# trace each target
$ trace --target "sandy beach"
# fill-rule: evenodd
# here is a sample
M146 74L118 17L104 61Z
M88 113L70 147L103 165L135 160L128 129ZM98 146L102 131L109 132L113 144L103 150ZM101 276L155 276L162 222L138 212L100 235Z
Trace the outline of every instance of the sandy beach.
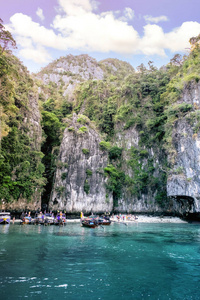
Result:
M124 217L124 221L123 218L123 214L121 220L119 220L119 222L134 223L187 223L187 222L177 217L166 217L152 216L138 215L135 220L133 219L127 220L125 215ZM117 222L118 222L117 218L115 215L114 218L111 218L112 221Z
M113 216L115 217L111 217L111 221L113 222L130 223L187 223L187 221L185 221L177 217L167 217L151 216L141 215L137 215L135 221L133 218L129 219L126 218L126 215L123 215L122 214L121 219L118 220L117 215ZM80 223L80 219L79 218L77 219L67 219L67 223ZM21 221L20 219L16 219L14 223L20 223ZM123 221L123 216L124 216L124 220ZM12 219L11 222L12 224Z
M128 224L129 223L187 223L187 221L185 221L177 217L165 217L153 216L149 216L141 215L137 216L137 219L133 220L134 219L127 220L125 215L122 215L121 220L118 221L116 214L114 217L111 217L111 221L114 222L123 222ZM80 222L80 219L67 219L67 222L70 223L76 223ZM123 221L123 216L124 216L124 220Z

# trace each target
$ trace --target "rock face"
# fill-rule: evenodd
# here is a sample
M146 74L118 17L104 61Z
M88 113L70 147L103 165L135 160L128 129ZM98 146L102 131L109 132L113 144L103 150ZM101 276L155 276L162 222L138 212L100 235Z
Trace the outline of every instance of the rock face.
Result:
M122 193L117 205L114 209L120 212L134 211L139 212L156 212L160 213L169 207L170 211L182 214L186 212L193 213L200 211L200 138L199 128L195 130L199 121L198 113L200 106L200 84L192 82L185 86L182 95L176 104L187 104L193 106L192 113L188 111L173 124L172 137L172 144L171 146L174 150L173 163L167 179L167 193L169 201L166 200L166 207L162 207L160 200L155 200L158 195L158 185L162 184L162 180L159 179L163 173L162 164L164 160L156 145L141 149L148 152L148 158L139 161L141 170L148 173L148 163L152 160L152 184L142 191L131 194L126 185L122 189ZM49 209L56 210L65 210L72 213L83 211L88 213L92 211L101 212L108 210L113 210L113 195L106 190L106 185L109 178L104 176L104 168L110 163L117 167L117 164L109 161L108 153L104 152L99 148L100 136L92 126L90 122L81 125L78 121L78 117L74 114L71 122L66 130L61 144L57 168L49 206ZM45 87L54 83L58 89L62 85L63 97L67 96L69 101L74 101L73 92L76 85L89 79L98 80L102 80L111 75L123 78L127 73L132 72L130 65L124 66L121 74L119 70L121 69L120 62L113 60L106 60L98 63L93 59L86 55L75 56L69 55L54 62L45 68L36 76L43 81ZM134 171L128 166L129 154L131 147L141 150L139 145L140 133L133 127L126 130L122 128L115 128L116 135L113 144L123 148L121 166L121 170L134 181ZM80 111L83 115L85 108L83 104ZM172 160L171 154L169 154L168 161ZM166 192L166 180L163 184Z
M27 108L23 113L23 119L22 124L27 130L27 132L31 142L31 148L35 151L40 151L41 149L42 133L41 122L41 118L39 110L38 99L38 94L32 91L31 91L28 96L28 101ZM31 198L32 199L28 201L21 196L16 202L16 200L12 202L6 203L6 205L3 209L9 210L16 211L20 212L25 210L36 211L41 209L41 190L38 188L36 188Z
M24 123L26 123L29 129L29 135L32 141L33 141L32 146L35 150L39 151L41 150L42 136L41 117L39 109L38 100L38 94L33 92L29 94L28 101L28 105L29 109L26 112L24 120Z
M171 173L168 178L167 185L167 190L168 196L172 198L174 205L175 210L181 213L185 212L192 213L200 212L200 132L195 133L194 128L196 124L195 118L192 119L192 115L187 114L187 117L184 117L176 122L173 132L173 146L176 151L175 162L173 170L171 170ZM194 83L194 82L185 87L183 94L180 100L180 103L186 103L191 104L198 110L200 103L200 84Z
M103 174L103 170L106 166L108 162L107 154L100 150L99 145L101 140L99 135L95 129L91 128L91 124L86 124L83 126L77 122L78 115L74 114L69 127L65 129L64 136L61 144L54 185L49 206L50 210L65 210L69 213L76 213L82 211L86 213L95 212L103 212L112 210L113 204L112 195L107 194L105 185L106 179Z
M117 205L113 205L113 195L106 188L108 178L104 176L104 169L110 162L108 158L108 153L103 151L98 147L101 140L99 135L95 129L91 128L92 123L85 124L85 132L81 132L82 125L78 123L79 117L74 114L73 118L65 132L60 148L55 179L49 206L49 210L65 210L69 213L76 213L82 211L86 213L94 212L99 213L107 211L112 211L124 213L129 212L162 212L162 208L157 204L155 199L156 193L150 189L138 196L132 196L124 186L120 199ZM125 162L129 159L129 151L131 147L138 147L139 135L135 128L131 128L122 133L119 130L115 137L116 144L124 149L122 160L124 163L123 168L126 174L133 177L132 171ZM153 158L154 154L153 149L150 154ZM159 174L154 175L159 176Z
M31 201L28 201L22 197L20 198L16 201L7 203L6 205L2 205L2 206L0 209L5 210L21 212L24 211L36 211L41 210L41 192L36 190L33 196Z
M122 198L118 200L118 205L115 209L115 211L120 212L140 212L147 213L162 212L163 209L156 203L155 199L156 193L149 189L144 193L142 193L138 196L131 195L129 191L124 186ZM126 162L130 159L129 155L129 151L132 147L139 148L139 133L134 127L122 132L119 127L117 130L116 139L116 143L119 147L123 147L124 150L122 154L122 162ZM123 168L126 174L127 174L132 178L134 178L134 174L130 167L127 166L127 163L123 163ZM150 157L154 157L154 153L152 149L149 149L149 153ZM159 176L157 173L153 175ZM156 172L158 173L158 168Z
M53 82L59 87L62 85L63 94L64 98L68 94L68 98L71 102L73 99L73 92L77 84L84 81L91 79L97 79L101 80L104 76L104 72L95 59L92 58L87 55L81 55L77 56L69 55L66 57L62 57L58 60L50 64L46 67L39 73L37 74L37 78L42 80L45 86Z
M89 80L103 80L109 73L114 75L119 73L123 76L134 71L133 67L129 64L125 62L120 61L116 59L108 59L98 62L93 58L85 54L76 56L71 55L61 58L51 63L40 72L36 75L35 74L36 78L41 80L46 88L50 83L50 86L53 82L58 90L62 85L63 97L67 96L69 101L73 101L73 92L77 85L82 82ZM48 94L45 88L45 97L48 98ZM123 74L121 74L122 64L123 66ZM38 91L41 92L41 87Z

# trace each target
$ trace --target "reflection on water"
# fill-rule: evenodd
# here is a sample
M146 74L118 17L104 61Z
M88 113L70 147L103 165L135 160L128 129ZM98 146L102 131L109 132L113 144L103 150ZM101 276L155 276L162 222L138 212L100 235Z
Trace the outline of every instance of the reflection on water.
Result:
M2 224L4 225L0 225L0 233L7 234L9 231L10 224Z
M68 224L64 227L48 226L38 226L10 224L0 226L0 264L2 272L0 273L1 299L19 299L24 298L47 299L55 299L59 297L70 299L106 299L113 300L118 298L127 299L174 299L200 299L198 286L200 275L200 229L199 225L185 224L135 224L124 226L113 224L103 229L99 227L94 229L84 228L77 224Z

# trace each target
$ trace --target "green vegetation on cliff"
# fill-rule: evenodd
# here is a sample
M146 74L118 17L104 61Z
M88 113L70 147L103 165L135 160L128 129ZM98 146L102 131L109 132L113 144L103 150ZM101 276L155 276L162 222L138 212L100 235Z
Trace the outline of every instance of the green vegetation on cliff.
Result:
M99 145L100 151L108 157L108 165L101 171L104 175L108 194L112 193L115 207L121 198L128 201L140 199L144 195L148 195L156 200L157 204L164 207L167 202L166 184L168 171L173 165L176 152L173 146L173 138L172 134L177 121L184 117L192 127L194 139L200 128L200 108L199 103L186 103L180 98L185 88L189 88L191 84L199 82L200 76L200 60L199 37L197 37L189 55L182 58L179 54L175 55L168 65L157 69L150 60L147 68L142 64L135 70L127 63L114 59L108 59L98 63L87 55L62 57L49 65L33 78L17 58L12 55L2 39L0 46L0 188L0 198L9 201L21 198L32 200L36 190L43 191L43 204L48 204L52 188L55 171L58 166L58 159L59 149L65 127L73 135L87 136L88 126L92 126L98 131L101 138ZM36 99L39 98L40 113L37 118L43 131L43 139L38 139L39 131L33 126L30 99ZM93 172L88 167L83 189L87 195L91 192L88 181ZM69 121L74 113L78 114L78 131ZM89 149L82 148L82 155L89 158L90 154ZM9 33L5 31L0 19L0 29L9 38ZM67 172L61 174L62 182L67 178ZM10 35L11 46L15 48L15 42ZM127 142L134 135L135 141ZM75 90L69 92L71 85Z
M21 198L27 199L28 201L33 199L36 190L41 191L45 183L45 179L43 176L44 170L44 166L41 161L44 155L40 150L38 139L33 133L34 129L31 124L31 111L30 97L37 97L35 93L33 81L25 68L16 57L14 57L9 51L5 50L0 52L0 187L0 199L6 202L17 200Z

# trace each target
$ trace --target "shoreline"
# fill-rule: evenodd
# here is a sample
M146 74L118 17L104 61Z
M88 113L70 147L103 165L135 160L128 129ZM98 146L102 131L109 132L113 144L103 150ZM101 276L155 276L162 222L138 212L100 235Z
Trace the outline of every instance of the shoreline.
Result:
M111 221L115 222L128 223L126 224L131 223L188 223L188 222L183 220L178 217L168 217L162 216L164 217L156 216L151 216L141 215L137 215L135 220L124 220L122 219L118 221L116 216L113 217L115 218L111 218Z
M117 215L114 215L116 216L110 218L113 223L125 223L129 224L134 223L180 223L188 223L188 222L178 217L167 217L163 216L163 217L158 216L154 216L138 215L137 214L136 219L127 220L126 217L126 215L124 215L124 221L123 218L123 214L120 220L117 219ZM80 218L76 219L67 219L67 223L80 223ZM19 219L15 219L14 224L16 223L20 223L22 221ZM12 219L10 223L13 224Z

